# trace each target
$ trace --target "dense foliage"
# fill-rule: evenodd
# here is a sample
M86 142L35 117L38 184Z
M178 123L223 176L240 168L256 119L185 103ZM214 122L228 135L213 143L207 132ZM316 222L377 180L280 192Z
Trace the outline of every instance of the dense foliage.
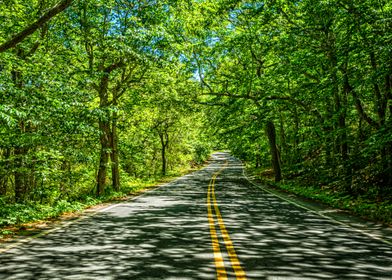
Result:
M184 96L198 84L190 79L192 75L170 44L172 36L164 30L171 7L166 2L122 0L70 1L15 1L0 2L1 19L5 19L0 27L0 44L4 45L33 25L50 10L65 2L67 6L38 27L29 35L7 49L0 49L0 187L1 203L20 203L29 201L52 204L60 200L77 199L86 194L102 194L111 189L118 191L130 181L140 178L155 178L192 163L200 163L208 156L209 148L206 141L201 140L203 113Z
M354 196L363 195L377 199L387 199L392 193L392 24L392 5L388 0L268 1L238 0L195 1L165 0L61 0L9 0L0 3L0 205L28 203L53 204L57 202L77 200L88 194L103 195L111 190L120 191L130 182L142 178L156 178L182 167L205 160L212 148L228 148L237 156L258 167L272 168L276 181L294 179L317 188L328 188Z
M346 1L342 0L324 1L231 1L231 7L222 12L222 6L213 6L219 17L208 20L218 20L199 38L204 44L197 52L200 76L206 96L203 101L220 109L212 110L213 118L220 128L219 133L235 154L257 165L271 166L267 158L271 158L276 180L299 178L302 184L308 182L322 187L328 185L342 192L354 195L370 195L383 199L392 193L392 49L391 24L392 6L390 1Z

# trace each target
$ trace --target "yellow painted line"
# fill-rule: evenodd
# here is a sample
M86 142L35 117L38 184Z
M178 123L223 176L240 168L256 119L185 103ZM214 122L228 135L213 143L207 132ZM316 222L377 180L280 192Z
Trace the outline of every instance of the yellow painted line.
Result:
M237 279L246 280L246 275L244 271L241 266L240 262L236 253L234 247L233 243L226 228L221 214L218 205L215 194L215 181L218 176L228 164L227 160L225 165L217 172L213 175L208 188L208 195L207 199L208 211L208 215L210 223L210 232L211 230L211 222L214 228L215 236L216 234L215 225L212 212L211 199L212 198L214 208L218 223L225 245L229 258L232 267L234 272ZM215 263L218 275L218 279L227 279L227 276L225 274L225 278L219 278L218 269L218 264L215 258ZM213 250L215 250L214 245L213 241ZM212 232L211 235L212 238Z
M215 212L218 219L218 223L224 240L231 264L237 279L240 279L245 280L246 276L244 271L241 266L240 262L234 248L233 242L232 242L228 232L224 224L223 218L222 217L216 200L214 188L212 190L212 194L214 205Z
M208 204L208 218L210 230L211 239L212 243L214 258L215 265L216 269L217 277L218 280L225 280L227 279L227 275L223 259L221 252L218 238L215 226L215 224L212 212L211 199L210 201L211 182L208 187L207 206Z

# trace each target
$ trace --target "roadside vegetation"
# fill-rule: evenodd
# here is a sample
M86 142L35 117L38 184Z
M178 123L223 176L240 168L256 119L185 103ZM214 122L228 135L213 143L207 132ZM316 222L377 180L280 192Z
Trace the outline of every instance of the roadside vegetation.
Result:
M273 188L277 190L298 195L300 197L317 201L330 206L334 208L344 210L370 221L375 221L387 225L392 225L392 204L390 199L383 199L374 194L370 193L359 195L351 195L340 190L330 185L323 186L317 185L317 182L309 182L305 184L305 178L285 179L279 182L274 182L273 171L269 168L256 168L253 166L247 166L247 172L253 176L257 183Z
M111 189L107 189L105 193L99 196L90 193L86 193L72 199L55 200L51 203L46 202L42 203L35 201L27 200L22 203L8 203L4 200L0 201L0 240L9 238L15 235L25 235L34 234L35 230L43 223L50 222L55 222L63 217L66 218L70 215L71 218L80 215L82 211L95 206L103 205L106 203L110 203L124 201L149 190L171 181L178 177L194 171L202 167L202 164L196 164L186 168L169 171L166 176L159 176L155 178L144 178L134 179L123 184L119 191L115 191Z
M277 1L253 1L233 0L199 1L73 0L27 1L13 0L0 3L0 160L0 226L53 216L133 191L134 186L156 181L180 170L202 163L213 148L226 148L256 168L272 168L274 181L282 187L304 195L316 197L385 222L390 221L392 194L392 24L392 4L387 0Z
M387 223L391 223L392 191L392 50L391 24L392 8L390 1L314 1L241 1L210 19L208 31L200 32L200 44L214 38L199 48L197 60L205 97L204 102L211 106L209 118L216 128L216 135L234 154L255 168L272 169L273 180L282 188L308 197L317 198L332 205L352 211Z
M198 104L193 103L189 95L198 89L199 85L187 60L181 58L181 49L176 46L173 22L169 22L169 15L174 8L164 2L121 0L99 1L37 1L4 1L0 3L0 13L3 20L0 27L0 157L0 227L23 223L55 216L139 191L166 178L171 177L200 164L208 157L211 148L204 130L205 114Z

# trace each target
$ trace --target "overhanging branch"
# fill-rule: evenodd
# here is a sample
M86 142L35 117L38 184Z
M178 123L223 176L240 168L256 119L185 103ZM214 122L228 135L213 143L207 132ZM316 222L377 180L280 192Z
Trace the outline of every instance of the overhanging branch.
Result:
M63 11L72 4L73 0L63 0L57 4L47 12L40 18L29 26L1 45L0 46L0 53L5 51L16 46L17 44L21 42L27 37L35 32L35 31L41 27L52 18Z

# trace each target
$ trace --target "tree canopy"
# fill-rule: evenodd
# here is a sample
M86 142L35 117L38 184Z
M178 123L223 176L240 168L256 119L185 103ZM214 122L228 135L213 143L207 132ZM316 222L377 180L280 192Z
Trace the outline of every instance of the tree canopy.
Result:
M53 203L60 199L72 199L87 194L101 195L110 190L120 191L126 182L138 178L155 178L187 165L203 162L213 148L230 149L234 155L257 167L272 168L276 181L297 179L322 187L327 186L352 195L370 194L385 198L392 194L392 21L392 4L386 0L285 1L281 0L254 1L250 0L183 1L177 0L78 0L73 1L9 0L0 3L0 167L0 197L4 203L31 201Z

